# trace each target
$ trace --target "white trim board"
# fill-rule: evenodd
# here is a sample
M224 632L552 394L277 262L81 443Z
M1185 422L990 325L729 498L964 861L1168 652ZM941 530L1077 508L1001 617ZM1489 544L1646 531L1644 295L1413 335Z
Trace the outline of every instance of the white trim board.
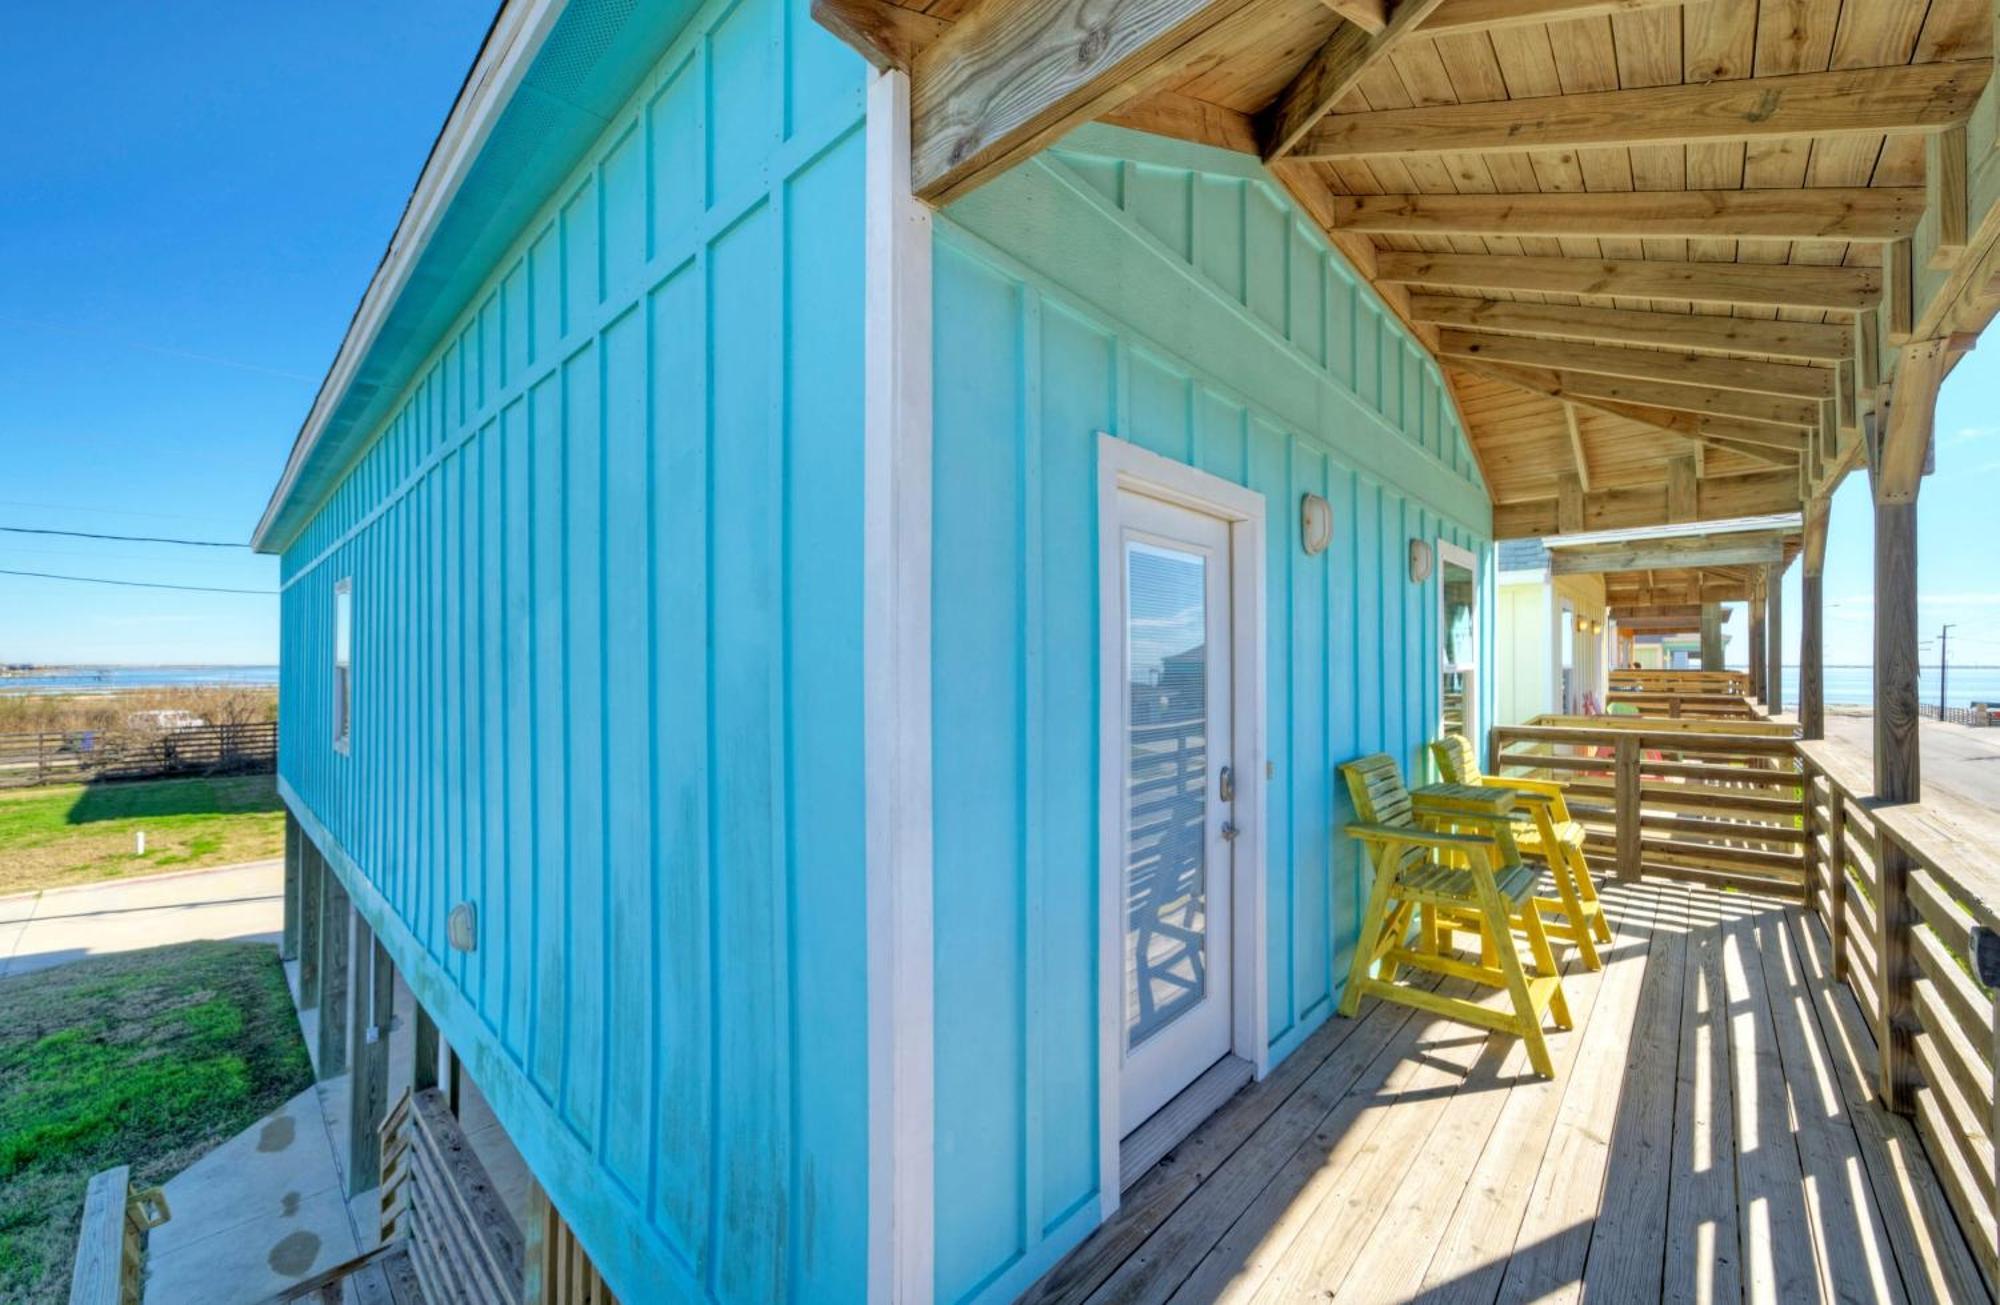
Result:
M864 690L869 1126L868 1295L872 1302L928 1303L934 1293L933 829L931 684L932 214L910 190L910 86L906 73L890 71L872 75L867 98L865 183Z
M1267 694L1266 496L1101 432L1098 437L1099 667L1121 663L1124 633L1120 605L1107 599L1117 592L1122 563L1116 499L1123 489L1223 518L1231 524L1231 551L1234 772L1237 776L1236 822L1240 828L1232 856L1232 1053L1250 1063L1258 1080L1268 1074L1266 930ZM1115 746L1123 727L1123 707L1114 694L1100 694L1099 752L1099 901L1098 956L1100 1219L1109 1220L1121 1203L1121 1137L1122 920L1114 878L1103 871L1121 858L1118 813L1125 780L1124 759Z

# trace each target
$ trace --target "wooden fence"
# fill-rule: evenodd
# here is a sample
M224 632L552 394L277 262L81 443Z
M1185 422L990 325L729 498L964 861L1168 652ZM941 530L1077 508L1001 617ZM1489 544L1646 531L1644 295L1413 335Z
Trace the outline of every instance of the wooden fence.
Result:
M1628 717L1544 717L1529 725L1496 727L1489 732L1488 772L1527 773L1564 782L1572 813L1586 828L1586 854L1598 868L1629 878L1647 875L1803 900L1806 878L1801 768L1792 727L1757 721L1653 721Z
M198 774L269 771L276 769L278 728L274 721L233 725L206 725L164 730L85 731L0 734L0 787Z
M1835 977L1846 980L1873 1026L1881 1063L1878 1079L1884 1104L1911 1112L1951 1204L1991 1283L2000 1275L2000 1218L1996 1218L1996 1043L2000 1037L1994 994L1976 982L1971 965L1973 926L2000 930L1996 875L1960 849L1964 832L1946 827L1921 803L1878 807L1871 798L1872 777L1852 771L1853 761L1821 742L1798 744L1807 782L1808 902L1828 926Z

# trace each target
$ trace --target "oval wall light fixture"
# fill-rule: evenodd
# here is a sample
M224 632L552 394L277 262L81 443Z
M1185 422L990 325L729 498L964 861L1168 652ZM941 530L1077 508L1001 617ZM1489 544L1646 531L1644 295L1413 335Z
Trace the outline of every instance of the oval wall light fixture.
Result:
M1330 544L1333 520L1330 503L1322 496L1309 492L1303 495L1301 502L1301 537L1303 549L1308 556L1318 555L1326 551Z
M1434 564L1434 549L1425 539L1411 539L1409 546L1409 573L1412 583L1423 583L1430 578Z

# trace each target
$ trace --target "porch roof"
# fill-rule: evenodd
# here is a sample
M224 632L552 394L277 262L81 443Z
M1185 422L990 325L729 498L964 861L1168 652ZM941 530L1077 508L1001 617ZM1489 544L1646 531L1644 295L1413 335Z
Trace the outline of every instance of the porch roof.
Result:
M1993 19L1989 0L1859 0L1802 11L1778 0L1716 5L1649 0L1173 0L1145 6L1098 6L1078 0L814 0L818 17L878 61L911 70L916 190L943 203L1092 117L1259 155L1441 361L1486 476L1500 538L1799 511L1866 460L1870 422L1883 425L1892 491L1914 493L1936 382L1999 303L1993 201L2000 189L1987 102ZM1892 406L1890 384L1902 374L1910 402Z

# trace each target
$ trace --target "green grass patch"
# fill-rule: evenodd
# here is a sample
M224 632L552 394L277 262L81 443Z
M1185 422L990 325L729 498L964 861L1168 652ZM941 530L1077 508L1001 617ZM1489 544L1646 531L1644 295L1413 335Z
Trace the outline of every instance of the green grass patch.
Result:
M283 843L283 809L271 774L0 790L0 894L252 861L281 855ZM146 832L147 854L135 855L135 834Z
M94 958L0 982L0 1300L35 1304L65 1301L84 1192L91 1174L119 1164L131 1164L135 1185L158 1185L310 1084L309 1062L274 948L263 944L200 942Z

